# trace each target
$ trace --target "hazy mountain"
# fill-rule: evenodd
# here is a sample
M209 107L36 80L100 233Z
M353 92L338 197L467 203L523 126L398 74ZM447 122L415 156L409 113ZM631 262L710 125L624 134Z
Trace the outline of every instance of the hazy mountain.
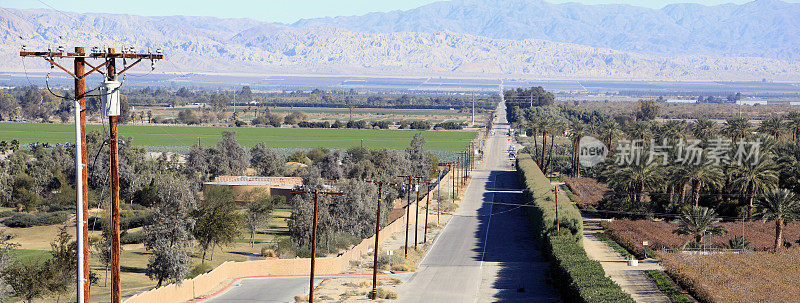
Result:
M555 5L539 2L489 0L485 2L463 2L472 4L452 11L453 2L438 3L412 11L425 12L426 19L410 11L342 18L338 21L307 20L291 26L273 24L246 19L226 19L182 16L150 17L129 15L64 13L51 10L17 10L0 8L0 71L40 70L50 67L40 59L30 58L23 62L18 55L21 45L40 50L59 45L112 46L135 45L139 50L162 48L167 59L156 64L157 72L275 73L350 74L385 75L515 77L571 79L740 80L800 80L800 61L754 57L728 57L716 55L658 55L646 50L626 51L561 42L522 36L523 29L564 37L581 35L587 41L602 35L630 47L652 43L663 43L689 35L690 29L679 33L680 27L702 29L732 14L722 12L724 7L734 12L744 7L732 5L712 7L680 5L654 10L621 5L602 6L602 11L585 10L583 5ZM578 30L557 29L562 12L570 7L581 8L572 13L573 19L597 19L613 10L639 12L636 23L625 17L608 17L602 22L617 26L616 35L608 29L596 29L596 34L586 34ZM548 12L553 17L535 27L514 21L518 18L487 7L493 4L503 4L507 11L512 4L524 9L530 5L560 9L559 13ZM395 28L364 30L347 29L347 24L361 20L364 24L381 23L380 16L397 16L404 19L387 22L386 27L394 23ZM660 15L683 15L694 21L680 21L686 26L669 25L675 30L669 30L653 20ZM464 28L449 30L448 25L467 15L495 16L480 24L463 23ZM669 39L644 33L648 29L670 33ZM712 15L707 9L721 15L716 19L695 17ZM751 5L781 5L781 2L758 2ZM788 47L798 48L797 43L784 43ZM146 63L136 68L147 71ZM514 37L495 37L505 33ZM742 33L751 28L743 26ZM798 39L786 36L783 40ZM594 17L580 17L588 13ZM640 32L635 40L633 32Z
M399 32L431 32L448 31L495 38L518 40L529 39L540 39L644 53L663 54L697 54L721 56L755 56L782 59L800 59L800 4L771 0L760 0L740 5L729 4L716 6L707 6L696 4L673 4L660 9L652 9L627 5L587 5L575 3L553 4L539 0L454 0L434 3L410 10L342 17L301 20L292 25L298 27L336 26L354 31L376 33Z

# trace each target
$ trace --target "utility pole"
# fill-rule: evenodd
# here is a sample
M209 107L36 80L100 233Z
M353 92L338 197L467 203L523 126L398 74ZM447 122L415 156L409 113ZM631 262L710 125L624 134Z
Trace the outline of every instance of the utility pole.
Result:
M375 181L371 180L366 182L378 184L377 199L376 223L375 230L375 240L373 256L373 273L372 290L369 297L373 300L377 300L377 274L379 246L380 221L380 217L382 197L382 186L385 184L392 184L382 181Z
M408 259L407 258L408 246L408 238L410 215L410 201L412 193L411 194L412 181L413 175L402 175L396 177L404 178L408 178L407 204L405 208L406 208L406 220L405 237L404 254L404 258Z
M76 76L74 83L75 89L74 108L76 141L75 150L76 179L76 231L77 253L77 303L84 303L89 296L89 287L85 286L87 279L85 278L89 268L87 255L88 247L88 226L87 222L88 214L88 176L86 163L87 155L85 129L86 122L85 109L85 62L84 58L74 58L74 72ZM83 47L75 47L75 53L82 53L85 51Z
M453 202L455 202L457 194L456 193L456 188L455 173L453 169L453 163L449 163L451 164L448 164L448 171L451 177L452 183L452 188L451 193Z
M74 102L75 106L76 156L76 218L77 256L78 260L77 279L77 303L84 303L89 296L89 288L86 284L86 276L89 271L87 251L88 251L88 227L86 223L88 216L88 187L86 129L85 78L94 72L103 73L99 69L107 64L109 72L106 76L112 79L136 65L144 59L151 61L151 68L155 61L163 58L160 48L155 53L137 54L132 51L128 53L116 53L113 49L105 50L94 47L88 54L83 47L76 47L72 53L66 51L63 46L59 46L56 51L49 49L45 51L26 51L24 47L20 53L20 57L39 57L50 63L51 68L57 67L74 78L75 91ZM112 252L112 264L116 259L116 276L112 270L112 303L121 302L119 283L119 252L117 248L116 254ZM115 194L118 203L119 186L118 179L113 176L117 173L116 155L117 140L113 138L111 142L112 146L112 201ZM132 59L138 60L124 68L121 72L117 73L114 64L115 58ZM74 73L70 71L57 63L56 58L73 58ZM112 209L112 214L115 206L117 211L117 225L113 224L115 218L112 218L112 231L117 230L112 235L112 249L115 236L118 244L119 237L118 214L118 204L113 204ZM110 100L118 102L118 85L112 91L108 91L102 96L104 101ZM101 59L105 61L95 66L87 62L86 59ZM116 116L113 117L112 133L116 135ZM115 110L119 111L119 103L111 105ZM89 72L85 72L86 64L93 68ZM104 104L107 109L109 104ZM106 114L110 112L105 109Z
M431 190L430 188L431 184L435 184L438 183L438 179L437 182L426 182L426 206L425 211L424 234L424 243L427 243L427 234L428 220L430 205L430 198ZM437 216L438 218L438 213ZM438 225L438 220L437 223Z
M311 243L312 247L310 265L310 276L309 303L313 303L315 268L316 247L317 231L317 225L318 203L318 199L320 194L327 195L343 195L342 193L336 192L321 192L317 189L311 191L292 191L289 193L313 193L314 195L313 219L312 236Z
M472 98L472 117L471 125L474 126L475 124L475 96L473 91Z
M119 186L118 163L118 141L117 118L118 113L111 113L112 105L106 105L108 109L105 114L108 115L110 130L110 150L111 194L111 259L112 283L111 287L112 303L121 303L120 255L119 212ZM116 72L115 59L111 59L106 65L107 69L106 77L108 82L116 81ZM109 48L107 53L114 53L115 49ZM113 96L114 92L108 91L103 92Z
M415 188L416 194L417 195L415 208L415 227L414 246L416 250L418 243L418 232L419 207L420 197L419 199L421 187L421 180L426 177L421 177L417 176L419 177L415 177L417 184Z
M555 202L556 208L555 206L556 222L556 231L558 232L560 228L559 214L558 199L558 185L556 185L555 188Z

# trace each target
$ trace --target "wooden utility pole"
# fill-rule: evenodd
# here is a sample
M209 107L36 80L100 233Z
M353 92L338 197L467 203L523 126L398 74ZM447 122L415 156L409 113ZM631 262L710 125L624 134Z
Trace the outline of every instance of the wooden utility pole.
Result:
M418 177L420 176L416 177L415 178L417 182L417 185L415 189L416 193L415 218L415 224L414 231L415 229L414 242L414 246L416 250L418 243L418 242L419 210L420 194L421 184L421 180L426 177Z
M89 274L88 257L88 227L86 223L88 216L88 185L86 131L86 111L85 95L86 91L85 78L95 72L103 73L99 69L108 64L108 71L106 78L113 79L145 59L153 62L164 58L159 48L157 54L117 53L112 48L107 51L95 48L87 54L84 47L76 47L73 52L68 52L60 45L57 50L39 51L30 52L23 49L20 53L20 57L39 57L50 63L51 68L57 67L74 78L75 92L74 100L76 105L76 150L76 167L77 197L77 220L76 232L78 245L77 294L77 303L83 303L89 296L89 289L85 276ZM117 164L116 117L109 117L109 122L113 121L112 128L112 166L112 214L116 208L116 225L112 216L112 236L112 252L116 238L116 253L112 253L112 269L116 268L116 275L112 272L112 302L117 303L121 302L119 283L119 209L118 202L119 196ZM117 74L114 64L115 58L138 59L133 63ZM73 59L73 73L59 64L54 59L61 59L65 58ZM105 61L97 66L91 65L85 59L99 59ZM88 72L84 71L87 64L93 68Z
M456 185L456 179L455 172L453 169L454 164L452 163L448 165L448 171L451 177L452 183L452 188L451 193L453 202L455 202L457 196Z
M310 278L309 285L310 283L309 296L309 303L313 303L315 268L316 247L317 231L317 225L318 203L318 199L320 194L327 195L342 195L342 193L336 192L321 192L317 189L311 191L291 191L290 193L314 193L313 219L311 244L312 246L310 264Z
M376 223L375 226L375 239L373 255L373 273L372 290L369 296L372 300L377 300L377 275L378 259L379 247L380 239L379 241L380 227L380 217L382 197L382 186L385 184L393 184L382 181L375 181L371 180L366 182L378 184L377 199Z
M404 254L404 258L408 259L407 258L408 246L408 238L410 214L410 206L411 202L410 201L412 193L411 192L412 181L413 175L402 175L396 177L404 178L408 178L407 204L405 208L406 208L406 220L405 237Z
M559 214L558 195L558 185L556 185L555 188L555 202L556 208L555 206L556 222L556 231L558 232L560 227Z
M431 190L430 188L431 184L435 184L438 183L438 179L437 182L426 182L426 205L425 212L424 233L424 238L423 242L427 244L427 234L428 220L430 204L430 198ZM438 220L437 223L438 225Z
M111 261L112 283L111 288L112 302L117 303L121 302L120 255L119 212L119 186L118 163L118 143L117 116L108 116L110 129L110 148L111 196L111 252L112 250ZM106 65L107 69L106 77L108 81L116 81L116 70L115 59L111 59ZM109 48L107 53L114 53L115 49Z

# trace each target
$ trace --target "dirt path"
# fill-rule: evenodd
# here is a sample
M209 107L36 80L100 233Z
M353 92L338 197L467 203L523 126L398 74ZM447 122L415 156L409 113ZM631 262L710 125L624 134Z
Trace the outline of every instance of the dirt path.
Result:
M646 271L654 269L662 270L661 265L657 261L650 259L639 261L639 265L634 267L628 265L626 260L604 242L597 238L594 234L602 231L600 224L601 219L584 218L583 221L584 228L583 233L583 245L589 258L600 262L607 275L622 288L622 290L631 295L636 302L644 302L649 303L658 302L671 303L670 299L662 292L658 288L653 280L647 275Z

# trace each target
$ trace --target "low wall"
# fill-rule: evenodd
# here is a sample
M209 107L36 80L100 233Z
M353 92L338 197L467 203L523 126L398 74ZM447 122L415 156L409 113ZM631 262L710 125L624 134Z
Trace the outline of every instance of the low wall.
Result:
M124 301L128 303L175 302L184 302L208 295L224 284L236 278L254 276L287 275L309 274L310 270L310 258L296 258L294 259L276 259L236 262L225 262L211 271L191 279L184 280L181 284L171 284L132 296ZM359 260L374 247L374 236L364 239L360 243L338 257L329 257L315 258L315 275L321 275L338 274L344 272L350 265L350 261ZM405 226L406 215L405 214L386 226L380 231L379 243L387 240L395 233L404 230ZM429 192L434 194L439 185L448 185L444 180L449 180L449 172L438 185ZM424 195L420 200L423 204L427 201ZM409 207L416 209L415 201Z

